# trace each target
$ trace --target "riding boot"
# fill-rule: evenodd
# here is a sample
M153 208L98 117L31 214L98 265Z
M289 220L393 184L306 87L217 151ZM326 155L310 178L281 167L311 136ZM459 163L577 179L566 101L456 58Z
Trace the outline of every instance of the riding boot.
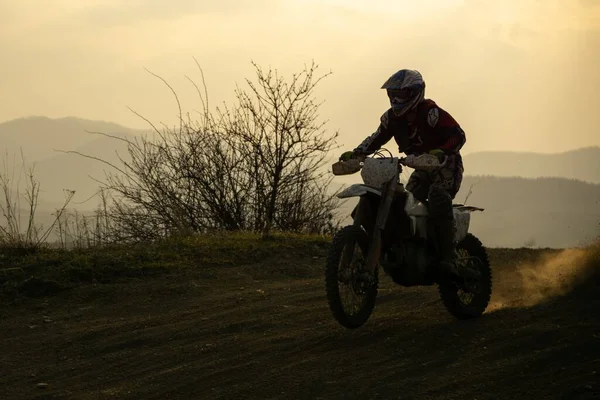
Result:
M436 228L439 257L441 272L457 276L458 274L458 269L456 263L456 250L454 237L455 235L454 223L453 219L446 218L436 220Z

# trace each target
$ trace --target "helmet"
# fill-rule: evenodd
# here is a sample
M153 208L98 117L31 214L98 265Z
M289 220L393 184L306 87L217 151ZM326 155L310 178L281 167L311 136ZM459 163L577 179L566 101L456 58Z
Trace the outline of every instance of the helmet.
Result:
M386 89L390 102L392 110L396 116L400 116L404 115L410 110L416 107L424 98L425 83L419 71L408 69L401 69L388 78L381 88Z

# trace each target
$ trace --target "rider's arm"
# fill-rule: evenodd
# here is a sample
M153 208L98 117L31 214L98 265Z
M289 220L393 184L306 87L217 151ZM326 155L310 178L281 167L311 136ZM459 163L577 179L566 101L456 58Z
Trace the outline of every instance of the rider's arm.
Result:
M462 148L466 141L465 133L455 119L447 112L439 107L436 107L429 110L429 114L433 117L428 118L428 122L443 138L442 144L440 145L440 149L447 153L456 153ZM437 118L434 117L437 112Z
M389 125L389 116L390 110L387 110L382 116L377 130L373 134L368 137L358 146L354 150L354 152L363 154L367 155L371 154L382 147L385 144L393 137L393 132Z

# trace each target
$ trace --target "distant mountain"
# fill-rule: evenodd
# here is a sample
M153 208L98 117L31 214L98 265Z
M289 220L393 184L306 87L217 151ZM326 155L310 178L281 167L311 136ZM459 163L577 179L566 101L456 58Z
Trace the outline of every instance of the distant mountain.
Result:
M476 152L464 156L465 175L488 175L508 177L524 177L528 178L547 177L558 177L570 179L576 179L589 182L600 183L600 147L589 147L555 154L546 154L526 152L508 152L500 151Z
M561 178L544 178L532 179L480 176L482 177L465 177L460 191L455 200L462 203L471 189L471 193L466 203L484 208L485 212L473 214L471 228L489 247L519 247L523 246L564 248L588 244L600 235L600 184L593 184L580 181Z
M87 120L73 117L55 119L39 116L22 118L0 123L0 154L3 158L8 154L10 161L16 156L16 161L21 162L20 153L22 149L27 161L38 161L59 155L55 150L72 150L91 143L99 138L85 131L95 131L122 137L134 137L142 133L142 131L127 128L111 122Z
M62 153L66 151L76 151L91 156L100 158L113 163L118 162L117 151L122 157L127 155L126 144L119 140L87 132L98 132L126 139L132 140L144 133L144 131L131 129L109 122L88 120L71 117L56 119L36 116L9 121L0 124L0 156L11 171L19 172L21 165L21 148L28 168L34 165L34 176L40 183L40 210L54 209L64 202L65 195L63 189L77 190L73 202L81 202L96 193L99 184L91 178L104 179L104 171L112 169L102 162L74 154ZM79 206L80 209L93 208L94 204L90 202Z
M110 138L100 137L89 143L74 149L64 149L76 151L81 154L69 153L60 153L56 156L35 163L34 174L41 184L40 197L44 202L58 203L64 200L64 189L75 190L74 202L82 202L94 195L97 191L99 186L98 180L105 181L106 172L118 172L100 159L119 167L123 167L118 157L128 160L127 144L122 141ZM95 208L96 202L91 201L77 206L77 208L84 209Z
M594 184L561 178L543 178L533 179L483 176L475 177L466 176L464 180L461 189L455 199L455 203L463 203L471 188L467 203L484 208L485 212L476 212L472 214L471 231L476 235L489 247L544 247L563 248L583 245L591 242L600 235L600 184ZM356 203L356 199L350 199L338 210L343 217L348 215ZM360 175L351 175L357 177L356 182L360 182ZM344 224L350 222L346 216Z
M546 154L501 152L484 152L468 154L464 158L466 176L456 201L462 202L472 186L472 192L467 202L486 208L485 212L473 214L472 229L488 246L518 247L522 246L569 247L587 243L600 234L600 147L592 147L558 154ZM82 212L94 208L96 201L79 204L94 194L99 186L92 178L104 180L106 171L113 171L110 167L99 161L72 154L59 153L53 150L73 150L120 165L117 154L127 157L126 145L121 141L85 132L95 131L130 139L145 133L108 122L69 118L53 119L42 117L31 117L0 123L0 156L4 159L8 151L7 167L19 169L20 163L19 147L23 148L28 165L35 163L34 177L41 182L38 218L45 224L52 219L50 214L65 201L63 189L77 190L72 205ZM361 182L360 174L334 178L334 185ZM355 202L349 201L340 211L347 215ZM405 180L411 171L407 170L402 174Z

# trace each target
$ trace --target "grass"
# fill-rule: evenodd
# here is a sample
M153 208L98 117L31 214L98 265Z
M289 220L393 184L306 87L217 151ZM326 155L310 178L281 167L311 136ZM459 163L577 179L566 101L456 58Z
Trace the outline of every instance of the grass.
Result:
M0 292L4 297L13 298L20 294L31 296L41 296L55 292L77 283L108 283L124 277L144 277L170 273L175 270L195 270L212 267L225 267L237 265L244 265L297 255L310 256L317 253L328 246L331 239L325 236L277 233L264 240L259 234L245 233L215 233L182 238L174 238L154 243L141 243L130 245L116 245L68 250L63 249L41 248L24 250L20 248L7 247L0 249Z
M266 239L257 234L234 232L219 232L188 237L174 238L158 242L70 249L36 248L32 249L6 246L0 248L0 297L11 301L22 295L33 297L50 295L67 288L86 283L110 283L122 278L141 278L174 273L200 272L210 269L238 266L249 266L255 276L267 277L273 274L303 277L320 273L316 269L322 267L322 262L303 262L324 256L331 240L329 236L277 233ZM538 262L543 254L560 253L560 249L519 249L489 248L488 252L493 265L498 264L519 266ZM591 249L589 260L600 260L600 245L593 245ZM591 267L585 275L589 278L598 271L599 267Z

